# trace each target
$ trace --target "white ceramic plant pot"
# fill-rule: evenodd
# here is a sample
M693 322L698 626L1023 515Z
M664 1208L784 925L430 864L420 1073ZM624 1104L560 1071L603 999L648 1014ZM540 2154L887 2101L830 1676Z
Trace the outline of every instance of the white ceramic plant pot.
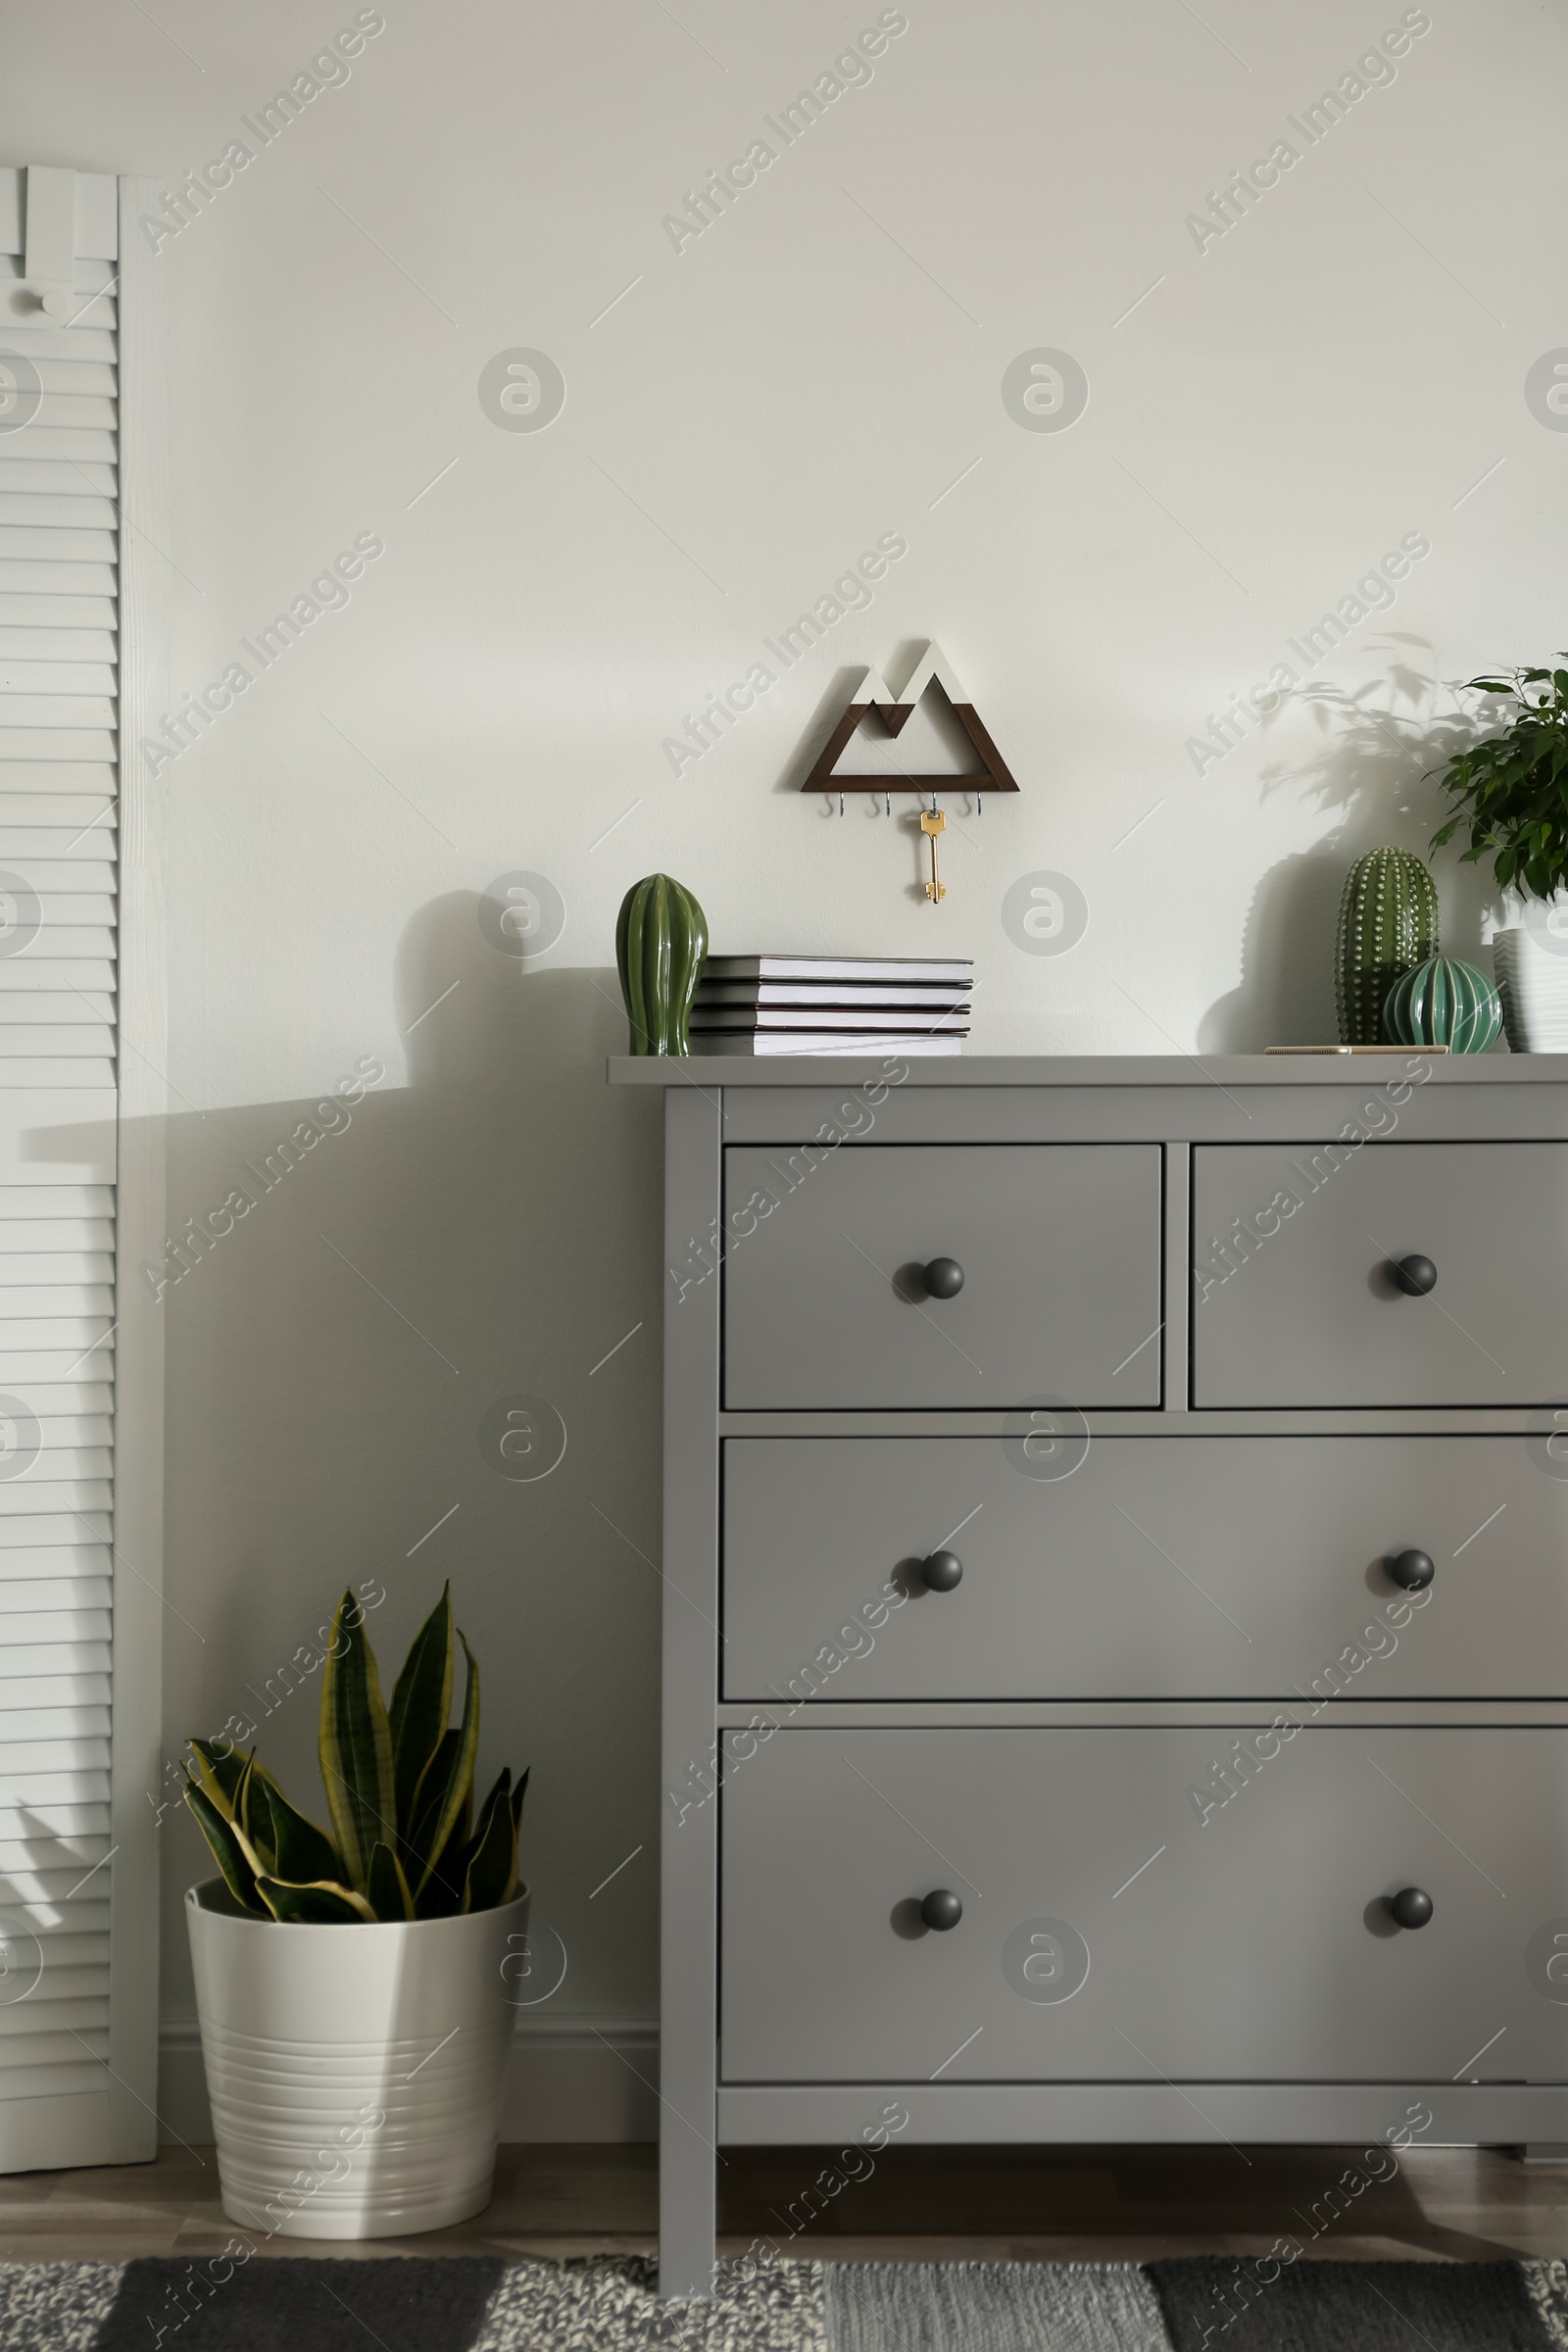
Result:
M508 1977L518 1973L530 1900L526 1887L506 1906L448 1919L395 1924L285 1925L242 1913L218 1879L188 1890L186 1901L204 2057L225 2215L256 2232L321 2239L387 2237L442 2228L480 2212L490 2200L506 2066L514 2021Z

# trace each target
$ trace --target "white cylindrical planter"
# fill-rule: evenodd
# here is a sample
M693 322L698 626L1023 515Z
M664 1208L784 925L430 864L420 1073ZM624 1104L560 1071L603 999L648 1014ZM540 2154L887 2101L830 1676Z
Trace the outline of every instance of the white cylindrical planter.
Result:
M506 2067L514 2020L508 1980L523 1973L529 1891L501 1907L441 1920L392 1924L296 1925L263 1920L240 1911L219 1880L189 1889L186 1901L204 2057L225 2215L259 2233L329 2239L393 2236L450 2226L482 2210L490 2200Z

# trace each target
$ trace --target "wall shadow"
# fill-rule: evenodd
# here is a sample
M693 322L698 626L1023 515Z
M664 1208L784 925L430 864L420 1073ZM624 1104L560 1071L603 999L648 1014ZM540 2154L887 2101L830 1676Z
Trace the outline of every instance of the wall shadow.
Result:
M534 1768L522 1845L540 1932L560 1935L570 1960L555 2009L645 2016L655 2004L661 1394L662 1096L608 1087L604 1058L626 1044L615 973L502 955L480 931L475 894L462 891L419 907L401 937L392 985L407 1060L348 1106L323 1097L215 1109L168 1120L170 1233L241 1192L255 1204L168 1286L166 1758L239 1716L299 1804L322 1816L315 1744L319 1681L289 1662L316 1640L344 1585L377 1579L386 1593L368 1620L388 1691L410 1636L447 1579L484 1678L480 1780L508 1764ZM165 2014L192 2011L181 1893L207 1872L193 1824L176 1805L163 1817ZM565 1426L565 1450L545 1477L516 1476L482 1434L491 1407L517 1396L544 1399ZM588 1893L639 1843L646 1851L588 1912ZM291 1160L278 1147L315 1130Z

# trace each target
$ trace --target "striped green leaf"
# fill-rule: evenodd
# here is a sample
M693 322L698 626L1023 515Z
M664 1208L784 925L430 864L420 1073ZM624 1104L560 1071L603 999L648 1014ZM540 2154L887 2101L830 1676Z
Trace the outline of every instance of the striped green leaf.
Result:
M504 1768L481 1811L478 1826L468 1845L461 1905L463 1913L493 1907L509 1900L517 1884L516 1841L511 1803L510 1772Z
M416 1811L421 1825L429 1823L427 1838L416 1840L423 1867L414 1885L416 1903L455 1833L466 1826L480 1728L480 1682L478 1666L465 1637L459 1633L467 1667L463 1715L454 1744L452 1734L446 1734L416 1794Z
M336 1611L324 1669L318 1742L320 1764L333 1830L352 1888L364 1894L375 1842L395 1839L395 1788L391 1734L374 1656L364 1629L363 1608L351 1592L345 1592Z
M414 1902L403 1868L398 1858L386 1843L378 1841L372 1853L368 1887L368 1897L376 1919L382 1922L401 1922L411 1920L415 1917Z
M449 1583L412 1643L392 1695L389 1716L393 1747L397 1828L406 1838L412 1828L416 1792L446 1730L451 1707L454 1674L454 1630Z
M295 1885L321 1881L340 1882L344 1877L344 1864L329 1837L314 1822L296 1810L274 1785L268 1784L265 1792L271 1816L273 1864L270 1875Z
M258 1882L258 1890L275 1921L287 1924L375 1924L375 1915L366 1896L341 1885L329 1882L299 1886L263 1876Z
M200 1827L223 1880L233 1897L248 1911L262 1913L264 1908L257 1891L257 1874L232 1824L224 1818L203 1787L196 1780L187 1780L183 1793L185 1802Z

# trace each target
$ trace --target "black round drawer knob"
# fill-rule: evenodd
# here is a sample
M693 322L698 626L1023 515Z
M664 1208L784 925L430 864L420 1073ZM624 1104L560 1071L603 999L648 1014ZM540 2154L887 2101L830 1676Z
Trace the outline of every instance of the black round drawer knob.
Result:
M1434 1582L1435 1565L1431 1557L1420 1549L1406 1548L1386 1562L1390 1577L1407 1591L1415 1592L1423 1590Z
M1438 1279L1436 1266L1430 1258L1420 1254L1411 1254L1397 1260L1389 1260L1389 1272L1400 1290L1409 1296L1426 1296L1434 1290Z
M939 1255L923 1267L923 1283L928 1294L932 1298L947 1299L955 1297L963 1289L964 1279L963 1269L955 1258Z
M957 1895L950 1890L939 1888L927 1894L922 1900L919 1907L921 1922L932 1931L945 1932L955 1928L962 1918L962 1905Z
M950 1550L940 1549L921 1562L920 1573L923 1582L930 1591L942 1592L951 1592L960 1583L963 1574L962 1563L956 1555Z
M1434 1904L1429 1894L1416 1886L1406 1886L1389 1898L1389 1911L1399 1928L1414 1930L1425 1926L1433 1916Z

